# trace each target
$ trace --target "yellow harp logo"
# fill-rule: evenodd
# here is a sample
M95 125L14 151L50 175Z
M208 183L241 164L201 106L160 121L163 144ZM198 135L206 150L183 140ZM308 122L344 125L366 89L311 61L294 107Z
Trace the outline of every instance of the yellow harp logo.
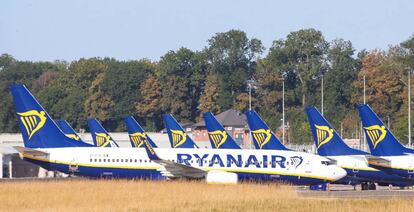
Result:
M147 139L143 139L145 140L142 140L142 143L146 146L148 151L149 151L151 155L155 155L155 152L153 148L149 143Z
M20 116L20 119L24 126L29 137L29 139L38 131L43 127L46 121L46 116L44 111L31 110L29 111L20 113L16 113Z
M268 143L271 137L271 133L269 129L267 130L263 129L260 129L252 131L252 134L254 138L254 142L255 140L260 148L261 150L265 144Z
M132 142L133 142L134 146L138 148L142 146L144 142L147 138L145 133L136 132L136 133L131 134L129 135Z
M79 136L78 136L74 134L66 134L64 135L75 140L79 141L80 140Z
M318 142L317 148L325 144L331 140L333 136L333 132L334 130L329 128L328 126L323 126L315 125L317 138L317 144Z
M110 136L105 133L95 133L96 137L96 142L98 147L104 147L110 144Z
M176 148L183 144L186 140L186 133L180 130L171 130L172 137L173 143L173 148Z
M366 130L366 134L367 134L371 141L374 146L374 150L378 144L385 138L387 132L384 126L374 125L371 126L363 128Z
M217 149L226 141L227 137L227 133L225 131L215 130L217 131L210 132L208 133L210 138L213 142L215 146L216 149L217 147Z

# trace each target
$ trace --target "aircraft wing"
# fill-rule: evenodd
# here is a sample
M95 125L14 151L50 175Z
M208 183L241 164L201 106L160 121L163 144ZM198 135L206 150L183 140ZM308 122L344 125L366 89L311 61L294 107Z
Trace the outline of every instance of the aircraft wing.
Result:
M201 169L186 165L163 159L159 157L158 156L153 148L145 138L143 141L144 147L150 160L154 161L162 166L159 170L163 176L174 178L191 178L195 179L204 178L207 174L207 172Z
M390 167L391 165L391 161L381 157L371 156L366 156L369 166L370 165L378 166L383 167Z
M22 155L24 156L37 157L44 157L49 155L49 153L33 149L29 148L27 148L19 146L14 146L13 148L17 151Z
M162 166L161 170L160 168L159 170L163 176L174 178L187 178L198 179L203 178L207 175L207 171L190 166L181 164L175 162L169 161L168 160L158 159L159 160L154 160L154 161Z

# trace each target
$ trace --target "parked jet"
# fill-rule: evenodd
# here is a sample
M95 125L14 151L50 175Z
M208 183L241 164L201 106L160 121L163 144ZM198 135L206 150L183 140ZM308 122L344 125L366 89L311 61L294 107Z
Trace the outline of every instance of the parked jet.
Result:
M154 178L184 178L201 179L206 178L212 181L218 181L236 176L240 180L246 179L286 181L292 183L309 185L335 181L345 176L346 172L341 168L330 164L329 160L320 156L301 152L287 151L211 149L179 148L166 149L158 148L152 149L145 138L144 142L146 148L116 148L76 147L75 140L66 136L56 125L47 113L23 85L13 85L11 90L19 124L21 129L25 147L15 147L19 152L21 158L28 161L39 165L49 170L54 170L81 176L98 177L139 178L143 177ZM147 150L151 155L146 154Z
M171 114L164 114L163 117L164 122L170 142L172 148L198 148L198 147L192 139L186 134L184 130Z
M368 145L373 156L368 158L368 162L371 166L391 174L396 174L408 178L414 178L414 150L403 146L375 113L367 104L358 104L357 108L361 118Z
M87 120L89 129L95 146L98 147L119 147L118 145L112 138L107 131L106 131L98 120L94 118L91 118Z
M396 175L391 175L369 166L366 157L369 156L369 153L359 150L351 148L347 145L326 119L325 119L314 106L306 108L306 113L308 117L311 130L317 150L318 154L329 158L336 161L338 166L344 168L347 172L347 176L341 179L338 183L351 184L355 185L360 183L362 190L375 190L376 188L375 181L381 185L388 185L390 184L398 186L414 185L414 181L406 179Z
M126 126L130 139L130 140L132 147L136 147L138 148L143 147L143 142L144 140L148 140L149 144L153 147L156 148L157 146L145 132L138 122L137 122L133 116L127 116L125 117L124 118L124 122Z
M224 128L217 120L211 112L206 112L202 114L205 122L208 133L209 138L211 145L212 148L221 149L241 149L240 147L233 139L225 130Z
M271 130L256 112L252 110L248 110L245 114L247 118L248 123L254 143L255 148L257 149L278 150L290 150L284 146Z

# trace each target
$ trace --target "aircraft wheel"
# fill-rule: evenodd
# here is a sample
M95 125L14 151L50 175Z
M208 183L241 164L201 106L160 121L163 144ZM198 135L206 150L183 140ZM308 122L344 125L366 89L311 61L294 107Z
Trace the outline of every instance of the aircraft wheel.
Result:
M371 190L376 190L376 184L374 183L369 183L368 185L368 189Z
M362 183L361 186L361 190L368 190L368 186L369 188L368 183Z

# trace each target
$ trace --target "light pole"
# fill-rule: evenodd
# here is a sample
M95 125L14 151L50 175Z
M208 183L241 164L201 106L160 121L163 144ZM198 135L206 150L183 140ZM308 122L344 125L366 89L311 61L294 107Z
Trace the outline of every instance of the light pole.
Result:
M361 145L363 150L365 150L365 143L366 141L364 132L362 128L363 127L362 122L361 120L360 124L361 128L361 135L362 141L362 145ZM366 77L364 74L363 81L363 101L365 105L366 103Z
M284 105L285 99L285 84L284 77L283 75L282 84L282 143L285 144L285 103Z
M410 68L406 68L406 69L408 73L408 144L410 148L411 146L411 78L411 73L412 69Z
M254 78L250 79L246 81L248 86L249 98L249 110L253 109L252 108L252 104L251 97L252 88L254 88L254 84L255 80L253 79Z
M324 82L323 77L322 75L321 82L321 112L323 116L324 114L324 92L323 94L324 90Z

